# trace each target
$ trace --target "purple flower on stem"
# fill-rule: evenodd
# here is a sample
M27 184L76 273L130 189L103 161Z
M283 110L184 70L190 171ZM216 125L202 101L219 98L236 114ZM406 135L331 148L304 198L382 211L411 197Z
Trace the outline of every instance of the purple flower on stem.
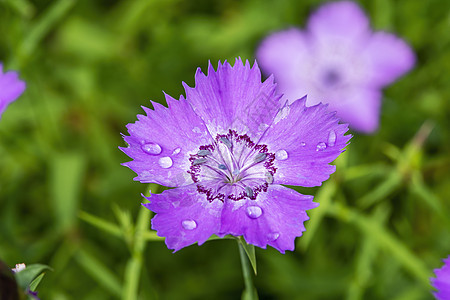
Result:
M167 246L175 251L197 242L201 246L213 233L221 237L226 235L243 236L247 243L264 248L269 245L282 252L294 249L294 239L305 230L303 223L308 217L305 211L317 206L312 196L304 195L281 185L318 186L335 171L335 166L329 165L343 150L350 138L344 135L348 128L347 124L338 124L338 119L321 104L306 108L304 99L280 108L279 103L281 96L276 94L272 76L261 84L261 74L256 62L253 67L237 58L233 67L227 62L218 65L216 72L210 63L207 76L198 68L195 77L196 86L192 88L184 84L186 96L177 100L165 94L168 108L153 102L154 110L143 107L147 115L138 115L138 122L126 125L130 136L123 136L129 146L121 149L134 160L123 164L137 173L135 180L145 183L156 183L175 188L148 197L149 203L143 205L157 214L152 221L152 227L160 236L165 237Z
M353 129L367 133L375 131L378 127L381 102L381 88L391 83L412 68L415 62L415 56L410 47L402 40L391 34L384 32L372 32L367 17L357 4L347 1L329 3L322 6L310 17L305 32L295 28L273 34L264 40L257 51L257 58L263 71L274 75L280 92L284 94L286 98L292 101L308 94L307 107L322 102L329 103L329 109L337 112L338 117L344 122L348 122Z
M3 66L0 62L0 119L3 112L9 104L18 98L22 94L25 89L25 83L18 79L18 73L13 71L3 73Z
M444 263L443 267L439 269L435 269L434 272L436 276L436 278L431 278L431 281L434 288L438 290L437 292L434 292L436 299L441 300L450 300L450 256L448 256L447 259L443 259Z

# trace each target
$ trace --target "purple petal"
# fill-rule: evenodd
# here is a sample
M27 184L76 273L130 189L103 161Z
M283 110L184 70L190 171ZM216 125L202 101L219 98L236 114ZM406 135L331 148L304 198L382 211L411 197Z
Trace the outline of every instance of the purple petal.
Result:
M3 112L9 104L15 100L22 94L25 89L25 82L19 80L17 72L10 71L3 74L3 66L0 62L0 117Z
M212 135L227 133L229 129L233 129L242 134L246 134L253 138L257 137L263 132L265 128L262 124L270 124L279 106L278 102L280 97L275 95L275 86L272 78L268 78L264 83L261 83L261 74L256 62L251 69L248 60L244 66L239 57L233 67L227 62L218 65L217 71L215 71L210 63L207 76L199 68L195 76L196 88L191 88L185 84L186 98L192 105L195 111L204 121Z
M286 107L281 110L279 115L275 120L274 124L270 127L260 143L268 145L270 151L275 153L276 161L275 167L277 168L274 178L274 184L280 184L297 185L310 187L321 185L321 183L329 178L330 174L335 171L335 166L329 165L333 160L337 158L351 137L350 135L344 136L348 129L347 124L339 124L337 119L334 114L327 111L327 106L322 104L305 108L305 99L301 99Z
M147 208L156 213L156 215L152 220L152 229L156 230L158 235L166 238L165 242L168 248L173 249L177 251L182 248L198 242L198 245L203 244L211 235L219 232L220 224L220 214L223 204L221 201L208 202L203 194L198 194L196 185L191 185L183 187L164 191L162 194L154 194L147 198L151 202L143 205Z
M337 110L339 118L344 122L351 124L352 129L365 133L372 133L378 129L382 95L380 90L361 87L354 87L353 89L349 89L346 97L339 99L341 101L330 101L330 110Z
M207 130L201 119L196 115L189 104L183 97L178 101L167 95L166 98L169 108L167 108L157 103L153 103L155 111L143 107L148 116L138 115L138 121L127 125L130 136L124 136L124 140L130 145L120 149L134 160L123 164L130 168L138 174L135 180L146 183L151 182L173 187L185 185L192 183L191 177L187 172L189 169L190 163L189 159L190 155L198 152L199 146L210 143L211 139Z
M339 2L334 2L323 5L314 13L313 13L309 19L307 27L313 37L319 41L326 41L330 39L341 38L343 42L350 41L354 39L363 36L369 32L369 22L366 16L359 6L355 3L350 1L343 1Z
M222 214L222 222L219 235L222 236L229 234L236 236L244 236L247 243L264 248L269 245L283 253L287 250L294 250L294 243L295 237L301 236L305 229L303 222L309 219L305 211L314 208L319 205L313 202L313 197L300 194L288 188L278 185L271 185L266 193L261 193L257 200L242 200L238 202L229 202L225 204Z
M409 71L415 65L415 55L411 48L406 42L392 34L381 32L376 32L368 41L368 43L362 54L368 64L369 74L367 81L369 84L375 87L382 87L391 83L399 77Z
M292 102L306 94L303 80L298 80L303 76L307 77L307 65L311 58L311 54L309 50L309 45L304 33L297 29L293 28L288 30L279 32L271 35L264 40L259 47L256 55L257 59L260 64L263 71L268 74L274 74L278 85L278 89L288 94L284 97Z
M431 282L434 288L435 288L439 291L433 293L435 294L436 299L441 300L449 300L450 298L450 256L448 256L447 259L443 259L444 263L443 267L439 269L435 269L434 272L436 276L436 278L431 278Z

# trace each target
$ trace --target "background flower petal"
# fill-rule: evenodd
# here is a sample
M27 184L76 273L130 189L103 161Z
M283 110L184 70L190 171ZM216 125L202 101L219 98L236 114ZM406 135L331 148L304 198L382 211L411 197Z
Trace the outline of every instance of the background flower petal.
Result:
M382 94L380 90L361 87L355 87L348 90L347 95L338 101L330 101L330 110L337 110L339 113L339 118L344 122L351 124L352 128L364 133L372 133L378 129L381 105Z
M349 1L342 1L338 2L334 2L323 5L315 12L311 15L308 21L307 28L313 37L319 41L325 40L332 38L342 37L343 41L350 41L368 33L370 29L368 19L366 15L356 3Z
M364 57L368 66L368 75L367 82L374 87L382 87L391 83L399 77L410 70L415 65L415 56L410 46L403 40L395 36L395 35L384 32L375 32L368 41L367 45L361 55Z
M311 59L311 55L308 41L305 35L302 31L292 27L291 29L275 33L263 40L256 53L257 60L260 64L263 71L267 74L274 74L278 89L284 92L284 98L292 102L298 99L299 95L304 96L306 88L303 78L307 79L308 75L307 73L309 62Z
M21 81L18 77L18 73L13 71L8 71L10 72L3 73L3 66L0 62L0 117L3 112L9 104L18 98L24 91L26 86L25 82Z
M314 196L309 196L303 195L291 189L278 185L271 185L266 193L261 193L256 200L242 200L238 202L230 202L226 203L223 209L221 221L220 236L228 234L236 236L244 236L246 242L265 249L268 244L283 253L287 250L294 250L294 243L295 237L301 236L305 229L303 222L309 219L305 211L318 206L317 203L312 202Z

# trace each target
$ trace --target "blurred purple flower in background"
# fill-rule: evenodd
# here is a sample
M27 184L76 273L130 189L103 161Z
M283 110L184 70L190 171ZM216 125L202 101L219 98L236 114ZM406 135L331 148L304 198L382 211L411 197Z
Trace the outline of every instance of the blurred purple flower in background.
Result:
M17 72L11 71L3 73L3 66L0 62L0 119L2 114L8 105L15 100L22 94L25 89L25 82L19 80Z
M252 68L237 58L234 67L227 63L219 64L216 72L210 63L207 76L198 68L195 77L195 89L184 84L187 98L181 96L179 101L166 94L167 108L154 102L154 111L144 107L147 116L138 115L138 121L127 126L130 136L123 136L129 146L121 149L134 160L124 164L137 173L135 180L145 183L151 182L175 188L148 197L149 203L143 205L157 214L152 221L152 227L161 236L166 237L166 245L175 251L197 242L201 246L213 233L221 237L226 235L243 236L248 243L264 248L269 245L283 252L294 249L294 239L305 230L303 223L308 217L305 211L316 207L312 196L303 195L282 185L318 186L335 171L335 166L329 165L343 150L350 138L344 135L348 128L347 124L339 124L334 113L328 113L325 105L321 104L306 108L304 99L280 108L279 103L281 96L275 94L275 85L271 77L261 84L261 74L256 62Z
M325 4L310 16L305 32L295 28L272 34L264 40L257 51L257 59L263 71L269 74L274 74L279 91L284 94L285 98L293 101L308 94L307 107L321 102L328 103L331 111L336 110L339 118L348 123L352 129L367 133L375 131L378 127L381 102L381 88L391 83L412 68L415 62L415 55L409 46L402 40L391 34L384 32L372 32L369 25L369 20L357 4L347 1Z
M439 269L435 269L434 272L436 276L436 278L431 278L431 280L433 287L437 289L438 291L433 293L435 294L436 299L441 300L450 300L450 256L448 256L447 259L443 259L444 263L443 267Z

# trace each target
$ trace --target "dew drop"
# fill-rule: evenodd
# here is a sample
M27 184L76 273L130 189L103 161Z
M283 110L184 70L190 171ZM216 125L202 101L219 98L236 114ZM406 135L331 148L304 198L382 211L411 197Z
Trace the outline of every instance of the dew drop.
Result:
M176 155L181 152L181 148L177 148L173 151L172 155Z
M301 142L300 145L302 147L306 146L306 143L305 142Z
M321 143L318 143L316 147L316 151L321 151L327 148L327 145L323 142L319 142Z
M288 152L287 154L286 150L282 149L277 151L276 150L275 157L278 160L286 160L288 157Z
M162 151L162 150L161 146L155 143L146 143L142 145L141 148L145 153L152 155L159 155Z
M173 162L171 158L166 156L167 157L164 157L160 158L158 162L160 166L161 167L165 169L170 168L173 164Z
M197 228L197 224L196 221L192 220L193 219L189 219L187 220L183 220L182 223L182 227L187 230L193 230Z
M277 232L272 232L268 234L267 237L269 240L270 241L275 241L279 238L280 234Z
M333 146L335 145L336 139L336 134L334 130L332 130L329 132L328 141L328 146L332 147Z
M251 206L247 207L247 216L253 219L255 219L259 218L262 214L262 209L260 207L256 206Z

